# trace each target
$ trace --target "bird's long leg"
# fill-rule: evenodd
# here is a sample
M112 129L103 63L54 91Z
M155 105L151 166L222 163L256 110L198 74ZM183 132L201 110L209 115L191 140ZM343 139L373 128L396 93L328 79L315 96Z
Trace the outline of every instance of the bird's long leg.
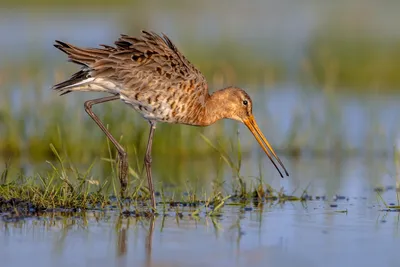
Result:
M151 166L152 159L151 154L153 137L156 126L156 122L150 121L149 120L150 126L149 138L148 140L146 152L145 157L145 161L144 159L145 164L148 182L148 184L151 200L151 204L154 211L156 211L156 206L154 190L153 181L152 179Z
M120 99L120 96L116 95L118 96L113 96L105 97L87 101L84 104L85 110L88 114L96 123L114 145L118 152L118 172L121 188L121 197L125 197L126 190L128 181L127 180L128 169L127 154L123 148L111 134L96 115L93 113L92 108L93 105L107 102L115 100Z

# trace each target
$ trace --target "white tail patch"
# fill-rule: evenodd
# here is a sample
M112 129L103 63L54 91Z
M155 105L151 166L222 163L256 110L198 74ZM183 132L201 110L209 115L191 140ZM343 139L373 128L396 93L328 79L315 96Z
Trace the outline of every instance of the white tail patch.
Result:
M95 80L95 78L90 78L86 79L77 83L73 84L72 84L68 86L63 87L63 89L71 89L77 87L79 87L83 85L88 85L86 84L93 82L91 81Z
M81 81L77 83L66 86L61 89L63 91L69 90L70 91L83 91L102 92L106 92L114 94L120 92L121 88L119 85L109 80L101 78L95 78L91 77Z

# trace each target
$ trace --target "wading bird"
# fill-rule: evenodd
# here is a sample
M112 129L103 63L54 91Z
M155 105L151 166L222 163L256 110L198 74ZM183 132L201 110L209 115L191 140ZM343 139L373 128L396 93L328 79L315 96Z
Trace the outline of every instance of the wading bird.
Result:
M102 45L98 48L82 48L56 40L54 46L67 54L70 61L83 67L69 79L54 86L53 89L59 91L62 95L76 91L104 92L112 95L87 101L83 104L86 111L114 145L118 152L118 171L121 187L121 195L125 196L128 170L127 153L92 111L92 106L98 104L116 100L120 100L140 113L150 123L150 130L144 162L146 170L152 207L155 211L156 206L151 169L151 153L153 137L157 122L184 124L198 126L208 126L221 119L228 118L244 123L252 133L279 173L282 178L283 176L272 157L274 157L288 176L288 172L260 130L252 114L252 102L248 94L242 89L235 87L228 87L209 94L207 82L201 72L188 61L166 35L161 36L153 32L143 31L139 37L132 37L124 34L115 42L115 46Z

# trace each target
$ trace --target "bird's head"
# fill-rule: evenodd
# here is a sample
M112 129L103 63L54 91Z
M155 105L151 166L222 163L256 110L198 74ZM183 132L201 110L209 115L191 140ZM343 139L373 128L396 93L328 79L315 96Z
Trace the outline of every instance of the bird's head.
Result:
M252 112L252 101L249 95L242 89L234 87L231 87L221 90L222 97L219 98L221 102L219 104L221 108L225 111L224 117L238 121L244 123L254 136L260 145L282 177L283 177L282 173L277 166L273 158L275 158L282 168L287 176L289 175L285 167L259 128L255 119Z

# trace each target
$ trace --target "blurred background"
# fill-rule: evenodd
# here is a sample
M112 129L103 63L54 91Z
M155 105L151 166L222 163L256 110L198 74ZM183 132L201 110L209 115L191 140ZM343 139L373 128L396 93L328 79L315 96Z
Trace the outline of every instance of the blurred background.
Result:
M188 181L206 188L211 187L209 182L217 178L225 181L235 173L220 154L224 151L241 169L240 173L251 181L261 178L277 186L290 190L311 185L310 190L329 192L357 192L383 184L393 184L396 180L398 162L396 143L400 146L400 2L363 0L337 1L256 0L252 1L227 0L219 1L165 1L159 0L137 1L78 1L21 0L17 1L0 1L0 145L1 169L7 162L14 174L32 175L52 170L46 161L54 162L54 155L48 146L53 143L62 157L81 171L86 171L93 162L92 174L100 179L110 174L110 164L102 159L109 158L106 138L84 111L83 101L100 96L95 94L75 93L60 97L50 89L52 85L66 79L80 67L66 61L66 56L52 46L56 39L87 47L113 43L121 33L139 36L141 28L167 34L192 63L198 67L206 77L211 91L230 85L237 85L247 90L253 99L255 116L261 128L291 172L291 178L282 180L247 130L235 122L225 121L206 128L159 124L155 136L153 158L156 183L166 186L186 185ZM115 102L93 108L127 150L131 166L137 173L141 172L149 125L138 114L121 103Z

